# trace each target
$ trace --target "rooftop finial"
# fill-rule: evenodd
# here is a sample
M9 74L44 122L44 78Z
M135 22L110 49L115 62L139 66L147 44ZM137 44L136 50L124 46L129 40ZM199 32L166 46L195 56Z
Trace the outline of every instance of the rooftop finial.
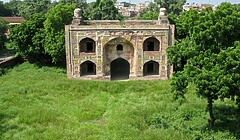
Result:
M160 8L160 10L158 18L159 24L168 24L168 18L166 12L167 14L167 12L166 8Z
M166 8L160 8L160 11L159 16L165 16L166 14Z
M74 17L79 17L77 18L82 17L82 9L78 8L77 7L74 11Z
M73 25L79 25L83 24L82 11L82 9L78 8L77 7L74 11L74 16L72 22Z

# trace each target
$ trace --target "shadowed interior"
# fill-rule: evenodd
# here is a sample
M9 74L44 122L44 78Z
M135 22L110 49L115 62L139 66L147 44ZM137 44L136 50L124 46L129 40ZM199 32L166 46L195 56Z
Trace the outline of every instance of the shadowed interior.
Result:
M158 63L154 61L150 61L144 64L144 71L143 72L144 76L149 75L159 75L159 63Z
M129 62L124 59L120 58L118 58L111 62L111 80L120 80L129 79L130 70L130 66Z

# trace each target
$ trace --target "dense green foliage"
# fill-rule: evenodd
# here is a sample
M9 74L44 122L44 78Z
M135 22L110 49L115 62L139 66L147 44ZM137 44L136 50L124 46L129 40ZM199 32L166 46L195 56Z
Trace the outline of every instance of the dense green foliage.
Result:
M64 4L68 4L66 3L71 4L75 4L78 8L85 9L87 5L87 1L85 0L60 0L59 2Z
M51 5L51 0L25 0L19 4L18 8L18 12L19 16L21 16L28 19L29 18L34 14L37 13L47 14L46 13L50 7Z
M64 4L60 3L53 7L47 12L46 16L42 14L34 14L27 20L18 26L12 29L10 36L10 41L15 48L19 52L23 55L35 60L43 62L51 61L55 63L58 62L65 62L65 50L64 25L70 24L73 16L73 12L76 5L68 4Z
M11 12L12 13L8 16L20 16L19 13L19 11L18 6L19 8L22 2L21 0L11 0L8 2L4 3L4 7L10 10Z
M229 3L222 3L217 9L216 11L212 11L212 9L208 8L200 12L194 11L187 11L177 18L176 24L177 36L178 41L176 45L168 49L169 58L169 62L175 66L175 72L180 71L175 74L172 84L176 94L183 96L186 92L187 82L193 82L196 86L196 93L208 99L208 109L210 117L210 126L214 126L215 119L213 111L213 102L218 99L230 98L237 101L239 104L239 91L240 93L239 78L240 72L239 65L240 59L239 52L240 46L237 41L240 41L240 19L240 13L238 10L236 5L232 5Z
M157 4L155 3L153 3L151 2L148 7L144 8L140 13L140 15L139 19L146 20L157 20L159 15L159 8Z
M122 2L124 5L124 7L129 7L134 5L134 4L127 2Z
M0 17L3 16L11 16L11 10L6 7L3 2L4 1L0 1Z
M177 15L180 15L183 9L183 6L186 2L186 0L154 0L156 3L160 5L160 7L165 8L166 8L168 14L169 13L173 13Z
M157 20L158 18L160 6L162 8L166 8L167 12L167 13L169 16L169 20L171 24L175 24L175 21L176 15L180 15L182 13L183 9L182 5L183 6L185 4L186 0L155 0L156 3L153 3L151 2L148 7L144 8L140 13L140 15L139 19L146 20Z
M235 105L232 101L226 99L224 103L216 101L216 113L221 117L216 123L215 130L209 130L206 120L208 116L204 108L206 105L205 99L199 98L194 93L194 87L190 85L190 91L184 103L173 101L169 81L135 81L121 82L91 81L71 80L66 78L65 70L57 68L39 67L31 64L25 63L11 70L6 74L0 77L0 139L114 139L118 140L123 139L154 139L169 140L176 139L180 140L205 139L225 139L232 140L240 138L240 118Z
M12 45L17 51L18 52L22 54L20 55L28 56L35 59L39 59L43 57L45 53L43 44L44 42L44 36L43 23L45 20L45 16L44 16L41 14L35 14L35 15L30 18L30 19L17 26L11 30L10 39L12 43Z
M8 28L8 24L4 19L0 18L0 50L4 49L5 47L5 42L7 41L6 36L5 34Z
M52 4L50 0L22 0L24 1L18 0L11 0L8 2L3 4L3 11L0 7L0 17L2 13L4 17L5 16L21 16L27 19L29 19L32 15L36 13L40 13L45 14L49 8L50 8ZM0 6L1 8L1 3Z
M6 21L2 18L0 18L0 34L4 34L7 30L8 29L8 25L7 21Z
M89 3L84 11L85 18L95 20L122 20L123 18L124 17L120 14L119 14L117 9L114 5L114 1L112 0L98 0L95 2Z
M76 7L76 5L68 4L61 4L61 3L52 8L47 12L46 19L44 22L45 37L44 42L44 46L46 53L50 55L52 57L52 61L55 62L59 61L61 62L65 62L65 25L67 25L71 23L73 15L73 12Z

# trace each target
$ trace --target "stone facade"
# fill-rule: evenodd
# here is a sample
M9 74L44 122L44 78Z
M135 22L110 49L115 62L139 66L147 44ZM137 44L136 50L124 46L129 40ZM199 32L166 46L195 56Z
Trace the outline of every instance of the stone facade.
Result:
M167 18L164 14L161 13L158 20L127 20L122 23L116 20L95 20L83 21L80 15L75 13L74 15L72 25L65 25L67 71L68 78L93 79L104 79L108 80L129 79L168 79L172 74L172 66L167 65L167 59L166 48L173 45L174 41L174 25L169 25Z

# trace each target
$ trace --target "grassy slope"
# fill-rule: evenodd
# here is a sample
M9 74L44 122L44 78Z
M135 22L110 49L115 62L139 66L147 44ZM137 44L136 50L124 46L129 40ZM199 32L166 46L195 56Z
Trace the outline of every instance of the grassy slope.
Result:
M170 90L170 81L140 81L118 82L72 80L66 78L64 71L60 69L44 67L40 68L31 64L25 63L15 68L5 75L0 77L0 139L101 139L105 140L120 139L159 139L163 140L182 139L234 139L239 138L239 121L235 119L234 111L225 114L228 116L227 122L220 122L224 119L217 120L217 128L208 132L207 123L208 115L205 111L206 101L197 97L192 93L188 93L186 101L182 104L173 100ZM226 112L233 105L231 101L225 101L226 107L221 109ZM217 102L218 107L223 106L223 103ZM222 112L217 113L222 115Z

